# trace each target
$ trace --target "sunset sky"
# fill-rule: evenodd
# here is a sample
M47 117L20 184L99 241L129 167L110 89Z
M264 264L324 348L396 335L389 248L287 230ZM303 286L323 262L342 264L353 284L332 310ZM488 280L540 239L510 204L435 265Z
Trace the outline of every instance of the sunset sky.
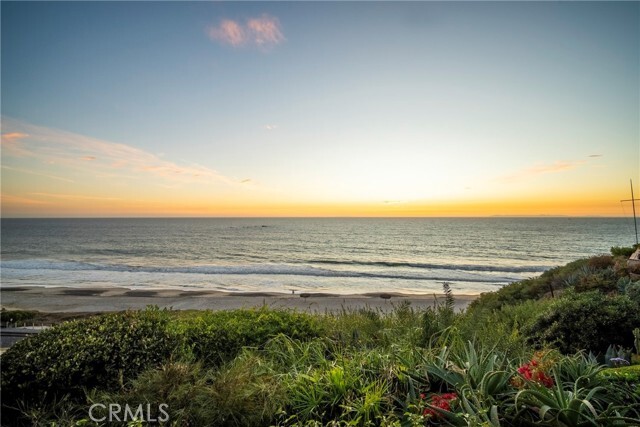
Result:
M347 3L69 2L1 2L2 217L217 216L367 216L630 215L629 182L632 177L640 196L640 2Z

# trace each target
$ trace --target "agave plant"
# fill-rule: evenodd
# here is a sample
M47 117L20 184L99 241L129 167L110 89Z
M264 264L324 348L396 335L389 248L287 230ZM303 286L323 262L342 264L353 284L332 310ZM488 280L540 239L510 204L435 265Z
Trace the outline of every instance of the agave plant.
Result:
M574 355L561 358L556 365L556 373L558 381L567 384L577 384L581 387L593 386L601 386L605 384L599 374L603 369L603 366L599 364L593 354L586 355L583 351Z
M515 421L523 425L526 419L538 425L574 427L610 425L637 425L637 419L623 416L625 408L615 405L611 402L607 402L605 388L598 386L591 388L580 388L577 382L568 390L563 388L563 384L558 381L553 387L548 388L533 382L528 384L528 387L518 392L515 397L515 406L519 411L515 417Z
M438 379L453 389L460 389L464 384L485 396L494 396L504 391L507 386L512 375L509 368L509 363L505 356L493 351L477 350L472 342L468 342L460 354L452 353L449 348L444 347L431 363L426 364L426 370L428 374Z
M460 405L463 412L462 416L467 426L473 425L491 427L499 427L501 424L499 414L498 403L494 399L481 397L471 389L467 387L463 387L460 391Z

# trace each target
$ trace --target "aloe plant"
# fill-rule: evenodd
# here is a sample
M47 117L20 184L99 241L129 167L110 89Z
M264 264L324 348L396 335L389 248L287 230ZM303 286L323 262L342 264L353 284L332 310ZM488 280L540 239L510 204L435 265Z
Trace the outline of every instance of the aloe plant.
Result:
M557 382L554 387L549 388L533 383L529 383L528 387L518 392L515 397L515 407L521 409L516 418L526 418L528 412L532 417L532 422L545 425L559 425L567 427L599 426L604 424L635 425L633 424L624 424L635 420L623 416L625 408L621 406L616 406L614 402L609 402L607 398L607 388L599 386L588 388L579 387L576 382L572 388L563 387L562 382Z
M586 355L582 352L575 355L565 357L560 359L556 366L556 373L560 382L567 384L577 383L580 387L595 386L603 386L603 381L599 374L603 369L603 365L600 365L592 354Z

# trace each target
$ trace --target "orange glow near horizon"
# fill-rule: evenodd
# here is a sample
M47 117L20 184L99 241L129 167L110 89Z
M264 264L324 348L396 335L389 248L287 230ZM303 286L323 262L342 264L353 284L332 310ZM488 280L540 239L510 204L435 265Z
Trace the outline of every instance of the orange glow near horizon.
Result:
M425 162L413 159L402 160L402 156L392 150L365 154L351 153L352 162L346 160L318 162L311 168L299 166L295 169L284 163L269 170L249 172L239 176L198 164L184 164L135 147L5 119L3 125L7 130L2 136L2 217L9 217L475 217L498 216L631 216L631 205L618 202L629 197L627 171L638 170L631 157L614 152L605 160L602 155L586 156L568 161L488 161L482 163L473 158L459 160L447 153Z
M134 200L62 199L42 201L9 196L2 196L2 217L264 217L480 217L503 216L604 216L611 217L630 216L631 206L623 207L618 203L602 199L544 200L504 200L486 201L412 202L393 204L367 203L294 203L290 202L253 204L245 201L237 203L222 202L209 204L196 200Z

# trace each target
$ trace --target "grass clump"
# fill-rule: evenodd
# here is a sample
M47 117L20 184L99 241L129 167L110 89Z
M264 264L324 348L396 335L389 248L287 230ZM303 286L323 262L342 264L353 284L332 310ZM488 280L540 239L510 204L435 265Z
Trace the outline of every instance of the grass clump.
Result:
M280 405L284 391L280 379L259 356L249 353L244 353L232 361L216 369L204 368L200 362L180 362L170 361L157 368L146 371L130 383L123 391L116 393L107 393L95 392L89 396L89 403L116 402L123 406L137 407L152 402L164 402L171 425L216 426L260 426L269 425ZM161 416L156 405L151 417L157 419ZM101 418L107 415L96 412L97 417Z
M283 333L294 339L306 340L323 335L323 328L316 318L306 313L300 313L284 310L274 310L263 307L259 309L245 309L229 311L211 311L195 313L186 317L182 317L171 324L171 332L181 337L184 351L201 361L207 366L217 366L232 359L239 354L243 347L258 347L263 345L271 338Z

